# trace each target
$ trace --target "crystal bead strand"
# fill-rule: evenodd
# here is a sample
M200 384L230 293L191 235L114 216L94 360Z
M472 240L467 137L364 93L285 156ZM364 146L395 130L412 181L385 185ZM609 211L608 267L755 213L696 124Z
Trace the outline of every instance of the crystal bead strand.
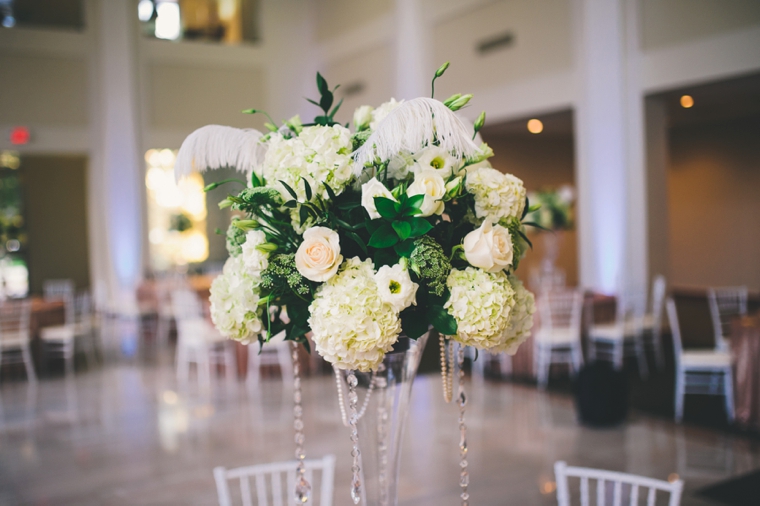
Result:
M386 401L386 393L387 379L381 376L385 369L385 365L381 363L378 368L378 372L380 375L376 377L378 392L374 395L379 396L378 409L378 425L377 429L378 445L378 455L379 467L378 472L379 494L380 506L387 506L389 502L387 486L388 452L388 422L389 416Z
M450 403L452 399L453 375L453 367L449 367L447 359L447 345L444 335L439 335L440 352L443 393L444 399L446 403ZM451 350L449 353L449 357L451 357Z
M459 428L460 430L460 463L461 471L460 475L461 501L461 506L469 506L469 495L468 490L469 480L467 456L468 451L467 444L465 418L464 420L466 402L467 402L464 390L464 372L463 368L464 358L464 346L460 344L457 351L458 379Z
M311 486L305 477L305 467L304 463L305 455L303 448L305 438L303 432L303 410L301 404L302 397L301 390L300 363L298 353L298 344L293 342L292 349L292 356L294 380L294 418L295 440L296 447L295 456L298 461L297 470L297 481L295 491L295 496L296 502L302 504L309 501L311 490Z
M349 423L351 430L351 435L352 449L351 454L353 458L352 469L352 478L351 497L354 504L358 504L361 499L361 470L360 466L361 458L357 425L358 421L357 405L358 397L356 390L358 381L353 371L349 371L347 377L348 391Z
M343 394L343 389L342 384L341 373L339 369L334 368L334 372L338 394L338 398L341 417L344 426L349 427L349 421L346 412ZM369 387L360 411L359 410L357 421L361 419L365 413L370 402L371 396L376 384L375 380L377 371L373 371L369 383ZM379 367L384 368L384 367L381 363Z

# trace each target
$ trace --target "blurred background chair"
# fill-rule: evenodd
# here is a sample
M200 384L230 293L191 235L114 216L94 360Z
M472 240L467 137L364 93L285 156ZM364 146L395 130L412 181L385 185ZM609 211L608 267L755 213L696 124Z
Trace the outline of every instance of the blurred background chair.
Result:
M11 363L24 363L28 380L33 382L37 379L33 365L30 348L31 339L30 328L31 300L12 301L8 300L0 303L0 365Z
M197 372L197 378L202 388L209 390L211 386L212 372L218 364L224 366L225 376L229 381L235 378L235 356L230 341L220 334L204 316L202 306L197 294L189 290L177 290L172 293L172 308L177 327L177 341L176 364L178 381L182 385L188 385L190 373L190 365L195 364Z
M46 300L51 300L71 298L73 299L75 291L75 285L72 279L50 279L43 282L43 295Z
M748 289L745 285L740 287L708 288L708 298L715 336L715 346L717 350L724 351L728 351L728 345L726 338L730 335L732 322L734 318L741 316L745 316L747 312Z
M82 292L73 298L67 294L64 300L64 308L65 320L63 325L43 327L40 331L40 338L43 342L46 360L52 355L60 356L65 361L65 369L67 374L73 373L77 340L84 346L88 368L92 365L96 358L96 350L91 299L88 292Z
M556 290L547 292L539 296L538 307L541 323L541 327L535 332L534 343L534 354L535 368L540 388L545 388L548 383L550 368L552 363L566 363L570 368L571 373L574 377L579 371L583 363L583 357L581 341L581 321L583 306L583 294L577 290Z
M241 503L246 506L251 506L255 503L259 506L292 504L295 500L296 474L297 461L282 462L227 469L223 467L216 467L213 472L216 483L220 506L230 506L236 504L233 500L233 495L228 482L233 479L239 481ZM336 459L334 455L328 455L320 459L305 460L306 473L305 477L312 487L312 493L308 504L317 504L321 506L333 506L334 471ZM314 479L315 472L321 474L318 484ZM254 487L256 492L255 497L253 493Z
M661 275L657 275L653 280L651 293L648 310L643 320L644 341L645 345L649 345L653 350L656 366L660 371L665 367L664 352L661 336L662 332L662 320L665 309L665 298L667 286L665 277Z
M592 324L589 330L589 356L591 360L603 360L610 361L616 369L621 370L626 352L634 354L637 360L640 376L645 379L648 375L648 366L644 349L643 328L643 322L646 311L646 291L630 290L618 295L615 321L610 323Z
M282 331L270 339L270 341L263 345L259 345L258 341L250 343L247 347L248 351L248 367L246 380L249 386L254 387L259 383L261 375L261 366L278 365L284 384L292 385L293 379L293 364L291 354L291 341L285 341L286 333Z
M733 380L730 352L712 349L683 351L682 340L675 301L670 297L667 301L667 308L673 343L676 367L675 410L675 420L680 423L683 417L684 398L686 394L724 395L725 400L725 407L729 422L733 422L734 416Z
M623 504L638 505L640 497L645 497L649 506L655 506L658 491L668 494L667 506L678 506L681 501L681 496L684 484L682 480L666 481L631 474L588 468L569 466L563 461L558 461L554 465L557 488L557 500L559 506L571 506L571 496L569 478L580 478L580 505L587 506L591 504L590 498L591 494L596 496L595 505L600 506L607 504L619 505ZM595 490L591 493L591 480L596 482ZM625 494L629 499L622 501Z

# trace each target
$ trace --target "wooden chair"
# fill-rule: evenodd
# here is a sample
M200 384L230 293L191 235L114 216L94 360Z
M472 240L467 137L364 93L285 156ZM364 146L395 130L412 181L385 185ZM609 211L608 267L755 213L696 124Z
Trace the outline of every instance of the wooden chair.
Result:
M628 495L626 503L635 506L639 504L639 497L646 494L647 506L655 506L658 491L668 494L668 506L679 506L684 483L680 479L672 482L659 480L631 474L579 467L568 466L565 461L559 461L554 464L558 506L571 506L569 478L580 478L580 506L590 506L590 481L596 481L596 506L604 506L608 504L618 506L623 505L623 496ZM613 496L612 500L608 501L609 495Z
M542 390L548 383L550 368L552 363L566 363L570 366L573 376L578 373L583 363L583 356L581 342L581 322L583 306L583 294L577 290L549 291L539 296L538 309L540 315L541 327L534 333L534 363L539 386Z
M712 349L683 351L682 340L675 302L671 297L667 299L667 309L673 341L676 367L675 412L675 420L680 423L682 419L684 398L686 394L724 395L725 399L725 407L729 423L734 420L734 409L732 367L732 360L729 352Z
M729 347L726 339L730 334L732 320L739 316L743 316L747 314L747 308L748 290L746 286L738 287L708 288L708 298L714 330L715 340L715 349L721 351L728 351Z
M30 343L31 339L30 330L31 300L22 300L18 301L5 301L0 303L0 366L4 363L24 363L28 380L34 383L37 379L31 358Z
M245 506L252 506L256 504L260 506L284 506L293 504L295 500L296 474L297 461L288 461L228 469L221 467L215 467L214 472L220 506L233 506L232 492L228 482L232 480L239 480L240 494L241 503ZM317 504L321 506L332 506L333 496L335 460L335 455L328 455L318 460L305 460L306 471L305 477L312 487L312 495L307 504ZM321 477L318 492L319 501L316 501L314 473L320 471ZM255 500L253 494L254 487L256 492Z

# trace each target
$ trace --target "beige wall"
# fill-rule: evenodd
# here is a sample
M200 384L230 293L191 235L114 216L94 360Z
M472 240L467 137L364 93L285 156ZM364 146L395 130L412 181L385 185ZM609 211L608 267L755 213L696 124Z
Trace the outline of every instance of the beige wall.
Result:
M86 179L87 161L84 156L23 156L20 167L24 199L24 214L29 238L28 255L31 293L41 293L43 280L54 278L69 278L74 280L78 290L88 288L90 283L89 272L86 194Z
M547 187L555 188L564 184L574 185L574 155L573 140L570 135L556 136L533 135L529 134L495 135L487 131L482 134L485 141L493 148L495 155L491 160L493 166L501 171L511 173L523 180L525 186L528 191L535 191ZM578 282L577 234L574 229L563 234L557 266L566 271L568 285L575 286ZM526 281L531 271L540 267L540 263L544 253L543 240L538 233L531 233L529 237L534 245L534 250L529 252L519 266L518 275Z
M393 0L315 0L314 5L316 36L317 41L324 41L350 30L359 24L371 21L391 12L393 8Z
M760 117L726 124L678 129L670 133L670 155L671 163L668 180L670 245L670 271L673 284L702 286L747 285L757 290L760 284L760 177Z
M760 25L760 3L756 0L641 0L641 42L643 50L649 50L672 46L723 33Z

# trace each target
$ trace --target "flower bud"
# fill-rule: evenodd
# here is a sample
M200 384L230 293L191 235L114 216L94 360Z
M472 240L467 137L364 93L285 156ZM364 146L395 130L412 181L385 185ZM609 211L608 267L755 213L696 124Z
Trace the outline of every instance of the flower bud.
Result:
M232 222L236 227L244 231L253 230L260 227L260 223L258 221L250 219L252 220L239 220Z
M447 183L445 187L446 191L446 197L449 199L456 197L459 193L460 187L462 181L462 177L458 176Z
M453 95L446 99L443 103L448 107L450 107L452 103L458 99L463 95L459 93Z
M225 199L220 202L219 201L218 207L219 205L219 209L223 209L231 207L233 204L233 203L229 198L225 198Z
M435 75L436 78L441 77L450 65L450 62L447 61L436 70Z
M279 247L275 244L270 242L266 242L258 245L256 247L257 250L263 253L270 253L276 251Z
M474 125L474 131L477 132L482 129L483 125L484 126L486 115L485 111L483 111L478 117L475 122Z
M448 105L449 109L456 111L460 109L466 105L470 101L473 96L472 94L467 94L461 96Z

